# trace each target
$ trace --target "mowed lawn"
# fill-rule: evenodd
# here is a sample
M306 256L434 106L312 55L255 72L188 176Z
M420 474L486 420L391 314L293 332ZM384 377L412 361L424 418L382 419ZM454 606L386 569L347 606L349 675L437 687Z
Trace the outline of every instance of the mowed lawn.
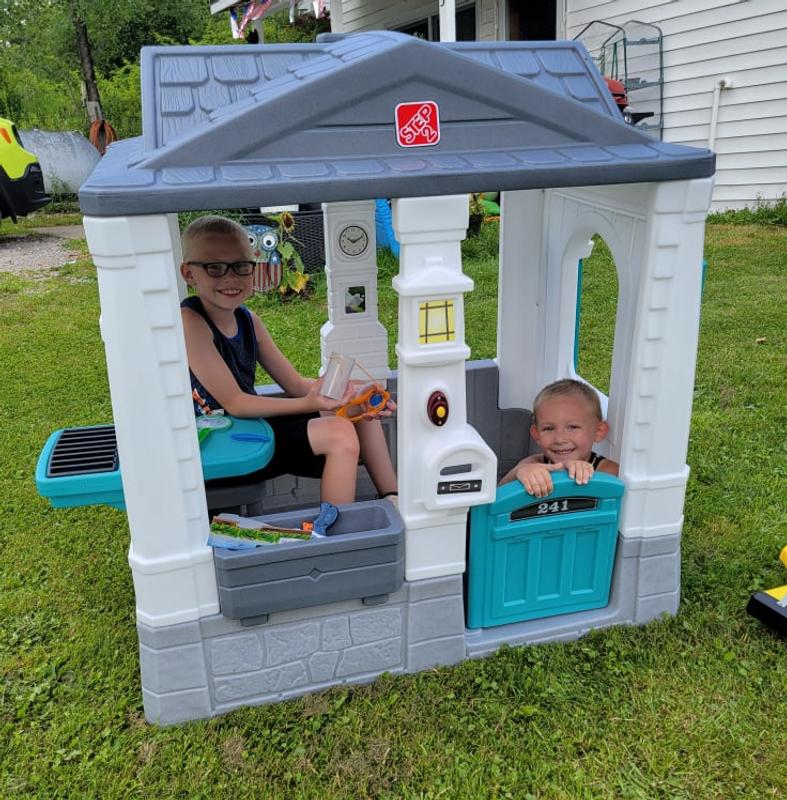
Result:
M106 507L54 510L36 492L32 471L47 435L60 427L111 421L94 269L87 258L50 276L0 274L0 413L4 426L0 452L0 798L548 798L787 798L787 642L744 613L750 592L787 583L777 555L786 542L785 353L787 230L779 226L710 225L706 243L707 272L689 457L691 471L684 530L680 614L642 627L606 629L569 644L507 648L487 659L406 676L385 676L370 686L342 688L278 705L245 709L215 720L162 729L147 725L142 712L132 581L127 562L129 538L124 514ZM582 373L603 386L608 377L615 271L601 243L585 268L580 363ZM280 343L300 369L315 373L319 359L318 326L324 319L324 281L319 278L314 298L283 304L269 297L253 301ZM481 238L465 244L466 268L477 284L467 301L468 338L475 359L495 356L495 225L487 224ZM393 334L396 314L391 260L383 259L380 281L381 317ZM145 425L145 397L139 396L139 425Z

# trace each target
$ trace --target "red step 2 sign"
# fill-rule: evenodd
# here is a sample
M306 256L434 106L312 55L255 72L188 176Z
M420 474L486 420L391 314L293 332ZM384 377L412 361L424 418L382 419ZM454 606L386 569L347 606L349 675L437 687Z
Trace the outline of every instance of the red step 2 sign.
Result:
M431 101L401 103L396 106L395 112L397 141L401 147L414 147L431 146L436 144L440 141L439 112L437 104Z

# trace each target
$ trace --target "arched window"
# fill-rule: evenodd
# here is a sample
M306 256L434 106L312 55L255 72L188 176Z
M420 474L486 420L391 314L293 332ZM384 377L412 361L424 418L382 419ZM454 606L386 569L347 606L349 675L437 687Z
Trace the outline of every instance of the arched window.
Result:
M576 373L605 394L609 395L618 294L618 279L614 260L606 242L597 234L593 239L593 250L589 257L579 262L579 276L577 296L577 312L574 365Z

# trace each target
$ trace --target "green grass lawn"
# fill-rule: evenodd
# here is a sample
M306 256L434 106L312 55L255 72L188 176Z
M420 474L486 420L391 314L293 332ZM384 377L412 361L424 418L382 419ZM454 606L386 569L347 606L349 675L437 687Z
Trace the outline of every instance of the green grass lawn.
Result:
M57 428L112 420L98 320L99 309L94 268L86 260L36 279L0 273L0 412L5 425L0 462L0 798L547 798L785 798L787 792L787 643L743 612L751 591L787 582L776 556L787 540L785 521L785 277L787 233L783 227L716 225L708 227L706 283L689 460L691 466L683 544L682 604L678 615L643 627L606 629L572 643L505 649L487 659L408 676L385 676L369 687L343 688L273 706L244 709L218 719L163 730L143 722L131 573L126 562L129 537L124 514L105 507L53 511L37 494L33 479L34 462L48 434ZM585 267L580 364L582 373L602 384L608 379L613 268L601 244ZM495 355L495 226L486 225L480 239L465 244L468 272L477 283L467 305L468 338L475 359ZM324 320L324 281L320 277L314 298L283 304L266 297L254 302L297 367L314 373L319 362L319 342L302 336ZM395 331L394 264L385 259L381 268L381 319Z

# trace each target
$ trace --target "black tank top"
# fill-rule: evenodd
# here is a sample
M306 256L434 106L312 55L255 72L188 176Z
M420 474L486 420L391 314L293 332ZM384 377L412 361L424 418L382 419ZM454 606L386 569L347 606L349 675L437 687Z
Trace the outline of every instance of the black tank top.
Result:
M235 378L242 391L249 394L256 394L254 386L257 360L257 342L251 313L243 304L234 312L237 325L237 334L231 338L224 335L216 326L206 312L199 297L195 295L188 297L181 302L181 306L197 313L207 322L213 334L213 343ZM199 415L220 409L221 405L202 385L191 370L189 370L194 401L195 414Z
M588 460L588 461L595 470L601 462L605 459L605 457L592 451ZM546 459L546 457L542 454L543 463L555 463L550 460Z

